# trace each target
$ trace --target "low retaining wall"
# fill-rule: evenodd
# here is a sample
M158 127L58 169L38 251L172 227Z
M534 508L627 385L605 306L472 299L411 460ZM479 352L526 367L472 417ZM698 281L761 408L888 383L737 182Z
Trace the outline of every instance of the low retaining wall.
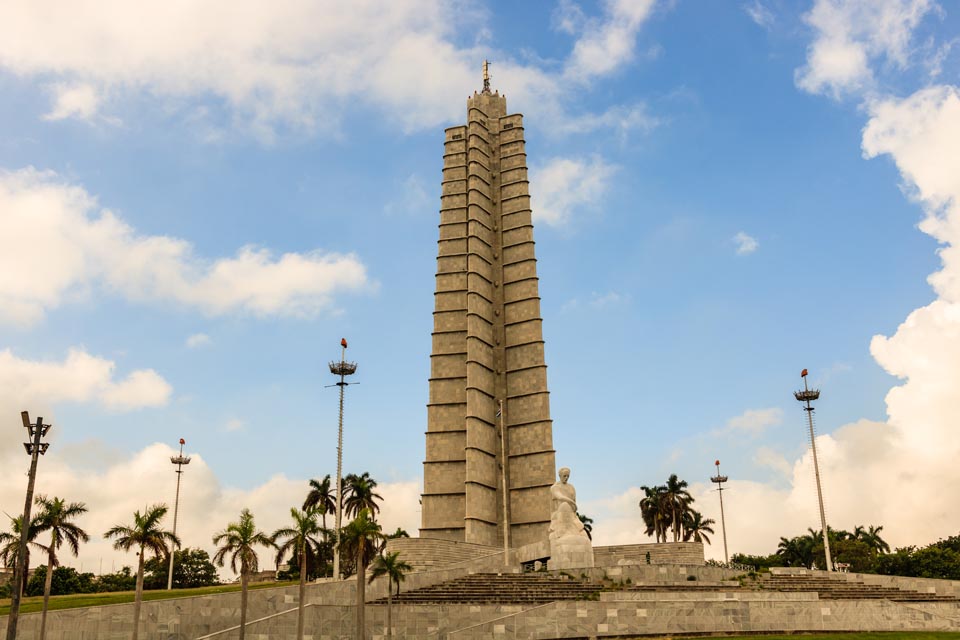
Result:
M239 621L240 591L235 592L143 602L141 612L140 635L145 640L190 640L235 626ZM133 603L50 611L47 620L47 640L126 640L132 633ZM519 568L504 568L503 553L499 553L453 564L441 569L410 574L403 584L403 590L415 589L454 579L470 573L487 572L519 572ZM249 591L248 620L255 620L297 609L298 585L258 589ZM307 584L306 603L321 606L337 605L349 607L355 603L356 579ZM39 636L40 613L21 614L18 625L18 639L33 640ZM382 577L366 587L368 601L386 596L387 581ZM0 618L0 638L6 633L7 615ZM289 615L277 615L278 624L284 624Z
M616 582L647 583L703 582L714 583L730 580L742 575L741 571L731 569L702 565L621 565L612 567L597 567L592 569L567 571L577 577L583 575L595 581L606 579Z
M612 566L628 564L644 564L661 565L665 564L682 565L705 565L704 547L702 543L694 542L679 542L677 543L655 543L594 547L594 558L596 566Z
M387 552L400 552L400 558L408 563L417 571L422 571L439 568L449 565L477 559L502 552L502 548L476 544L437 539L421 538L399 538L389 540L386 547Z
M482 623L486 620L515 614L524 610L519 606L493 605L476 606L466 605L394 605L392 613L392 623L393 637L411 640L443 637L453 630ZM305 609L305 634L315 640L344 640L356 638L355 606L316 605L312 604ZM287 640L295 637L297 617L296 609L285 614L251 622L247 629L247 637L259 640ZM385 605L367 605L365 613L367 638L383 638L386 634L387 609ZM239 634L237 628L201 637L196 640L238 640Z
M680 542L678 543L650 543L626 545L600 546L593 546L594 563L595 567L607 567L625 565L705 565L704 547L702 543L692 542ZM550 556L549 542L543 541L518 548L512 551L518 563L527 563Z
M960 631L960 604L905 605L886 601L821 601L808 596L789 598L780 597L772 599L756 595L750 599L739 598L721 601L696 598L646 602L635 599L559 602L452 631L441 637L447 640L477 640L493 638L526 638L535 639L576 638L625 635L724 634L831 631Z

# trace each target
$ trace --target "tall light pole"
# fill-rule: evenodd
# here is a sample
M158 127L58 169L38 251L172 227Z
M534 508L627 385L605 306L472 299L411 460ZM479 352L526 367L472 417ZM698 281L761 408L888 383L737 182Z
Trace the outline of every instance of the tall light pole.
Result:
M345 387L350 384L345 381L346 376L354 374L357 368L357 363L345 361L345 352L348 346L346 339L342 337L341 342L341 360L337 362L333 361L328 364L331 373L340 377L340 381L335 384L339 387L339 411L337 457L337 485L336 512L333 577L340 580L340 535L342 519L342 457L343 435L344 400Z
M183 448L186 439L180 438L179 442L180 446L180 451L178 456L171 456L170 461L177 466L176 472L177 476L175 504L173 523L173 533L175 537L177 530L179 496L181 477L183 472L182 467L190 462L191 458L183 456ZM175 551L171 547L168 575L167 590L172 590L174 563Z
M801 376L804 382L804 390L794 392L795 399L806 404L804 409L807 413L810 439L815 475L824 548L827 572L833 571L833 567L825 512L815 439L814 416L814 408L810 402L819 398L821 392L817 389L809 389L807 381L808 369L803 369Z
M20 537L13 581L11 585L11 608L8 616L6 636L6 640L16 640L22 585L27 580L24 572L28 541L38 458L48 450L49 443L41 442L41 438L47 434L52 425L43 424L43 418L38 416L36 424L30 424L28 411L22 411L21 415L23 427L28 431L30 442L23 443L26 451L31 457L28 479L28 484L20 531ZM48 571L53 569L48 566Z
M718 491L720 499L721 517L721 521L724 547L725 563L729 563L724 511L722 495L723 489L723 483L728 481L728 477L720 474L720 461L716 459L715 464L717 472L716 476L711 477L711 482L718 484Z

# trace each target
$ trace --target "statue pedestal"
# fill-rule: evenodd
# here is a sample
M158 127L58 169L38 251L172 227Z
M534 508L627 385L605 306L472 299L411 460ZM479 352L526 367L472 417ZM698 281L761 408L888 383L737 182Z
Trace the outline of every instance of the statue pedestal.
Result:
M550 540L550 558L548 562L548 570L590 568L594 568L594 559L591 541L583 533L574 535L568 535Z

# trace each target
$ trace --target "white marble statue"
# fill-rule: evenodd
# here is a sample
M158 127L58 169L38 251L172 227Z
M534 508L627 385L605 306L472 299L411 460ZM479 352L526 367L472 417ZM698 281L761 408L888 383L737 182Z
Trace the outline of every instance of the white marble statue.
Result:
M577 513L575 487L569 483L570 469L563 466L559 471L559 481L552 485L550 492L552 505L549 537L551 554L548 566L552 569L594 567L592 544Z
M579 536L588 537L577 514L576 493L574 486L569 483L570 469L565 467L559 470L559 480L551 488L552 508L551 512L550 539L556 539L568 536Z

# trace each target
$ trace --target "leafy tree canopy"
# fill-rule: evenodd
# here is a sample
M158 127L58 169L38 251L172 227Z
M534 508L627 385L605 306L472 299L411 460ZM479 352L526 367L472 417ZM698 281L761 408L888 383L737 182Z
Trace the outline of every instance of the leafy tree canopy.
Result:
M96 593L99 589L98 581L93 573L80 573L73 567L55 567L52 575L51 588L51 595L65 595L79 593ZM26 596L39 596L43 595L46 576L46 566L39 566L28 581L25 591Z
M207 552L198 548L187 548L174 551L174 565L173 588L190 588L215 585L220 583L218 573ZM153 557L145 562L144 589L166 589L169 567L169 562L168 558Z

